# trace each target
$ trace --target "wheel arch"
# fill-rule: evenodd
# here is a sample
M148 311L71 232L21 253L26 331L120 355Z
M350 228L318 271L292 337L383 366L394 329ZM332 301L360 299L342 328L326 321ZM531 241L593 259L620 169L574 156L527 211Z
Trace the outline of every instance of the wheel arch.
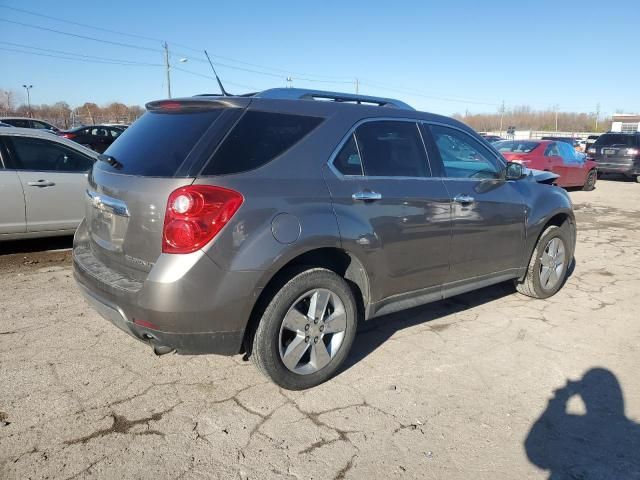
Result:
M310 268L325 268L334 272L342 277L349 283L356 298L359 319L366 318L370 301L370 282L364 265L354 254L338 247L318 247L299 253L291 258L281 262L271 270L267 272L261 284L264 285L257 296L244 332L242 346L244 355L250 355L252 347L252 339L264 310L277 291L294 276Z
M526 267L529 263L535 247L546 229L551 226L561 227L566 224L570 225L571 243L571 253L572 257L575 250L576 238L575 217L571 209L560 209L543 218L534 225L530 226L528 230L533 234L529 236L529 240L527 243L527 247L523 272L519 279L522 280L526 274Z

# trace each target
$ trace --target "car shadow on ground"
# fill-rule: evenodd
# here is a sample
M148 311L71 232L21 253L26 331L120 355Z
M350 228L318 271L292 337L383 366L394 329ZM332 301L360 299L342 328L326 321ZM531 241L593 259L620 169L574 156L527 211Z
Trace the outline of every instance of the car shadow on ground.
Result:
M433 321L445 316L468 310L516 293L515 287L512 280L424 305L360 322L354 342L349 355L340 371L346 371L368 356L400 330ZM576 265L576 259L574 258L567 271L562 287L575 271ZM454 323L450 323L431 328L438 331L444 330Z
M0 242L0 255L6 255L22 253L29 253L53 250L68 249L72 247L73 236L65 236L61 237L57 237L4 241Z
M623 393L619 381L611 371L603 368L592 368L578 381L567 380L566 384L553 392L545 410L533 425L526 438L524 445L529 460L538 467L549 472L549 479L599 479L640 479L640 425L628 419L625 413ZM578 396L582 401L583 407L579 413L567 412L570 400Z

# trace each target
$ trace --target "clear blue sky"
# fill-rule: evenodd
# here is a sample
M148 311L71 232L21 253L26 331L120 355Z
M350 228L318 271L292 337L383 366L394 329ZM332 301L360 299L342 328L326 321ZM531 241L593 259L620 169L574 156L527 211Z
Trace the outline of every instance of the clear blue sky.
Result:
M540 110L557 104L561 111L593 112L599 102L603 113L640 111L640 54L640 5L637 0L601 1L493 1L462 0L445 2L397 1L254 2L239 0L231 2L198 1L166 2L144 0L107 2L0 0L0 19L137 46L143 49L103 43L0 21L0 90L12 90L24 97L23 83L33 84L32 101L38 104L64 100L74 106L90 100L100 104L115 100L135 105L166 96L166 82L163 63L160 39L169 42L172 63L196 74L172 70L173 97L218 91L214 81L194 74L211 75L201 50L206 48L218 64L218 71L231 93L284 86L290 74L296 87L354 91L356 77L361 81L360 93L399 97L417 108L442 114L496 111L503 99L507 106L528 105ZM38 50L31 47L83 55L85 60L107 59L153 65L94 63L20 53L6 49L69 57L67 53ZM47 18L52 17L145 37L153 40L121 35ZM38 12L38 17L12 8ZM189 62L179 63L180 58L189 56Z

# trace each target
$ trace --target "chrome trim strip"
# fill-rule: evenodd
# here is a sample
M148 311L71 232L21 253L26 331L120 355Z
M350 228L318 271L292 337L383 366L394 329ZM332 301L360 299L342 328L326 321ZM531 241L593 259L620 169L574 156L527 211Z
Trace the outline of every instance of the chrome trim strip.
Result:
M96 192L87 189L86 193L92 206L97 209L103 211L122 217L131 217L127 206L123 201L110 197L104 195L100 195Z

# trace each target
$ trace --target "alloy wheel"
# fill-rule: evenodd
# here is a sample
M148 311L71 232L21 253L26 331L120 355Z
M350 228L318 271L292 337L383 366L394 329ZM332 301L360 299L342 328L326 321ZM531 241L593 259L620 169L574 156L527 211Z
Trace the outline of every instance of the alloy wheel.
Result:
M285 315L279 333L279 349L280 357L286 368L295 373L305 375L314 373L325 367L338 352L344 340L347 323L346 311L343 303L337 294L327 289L313 289L303 294L294 302Z

